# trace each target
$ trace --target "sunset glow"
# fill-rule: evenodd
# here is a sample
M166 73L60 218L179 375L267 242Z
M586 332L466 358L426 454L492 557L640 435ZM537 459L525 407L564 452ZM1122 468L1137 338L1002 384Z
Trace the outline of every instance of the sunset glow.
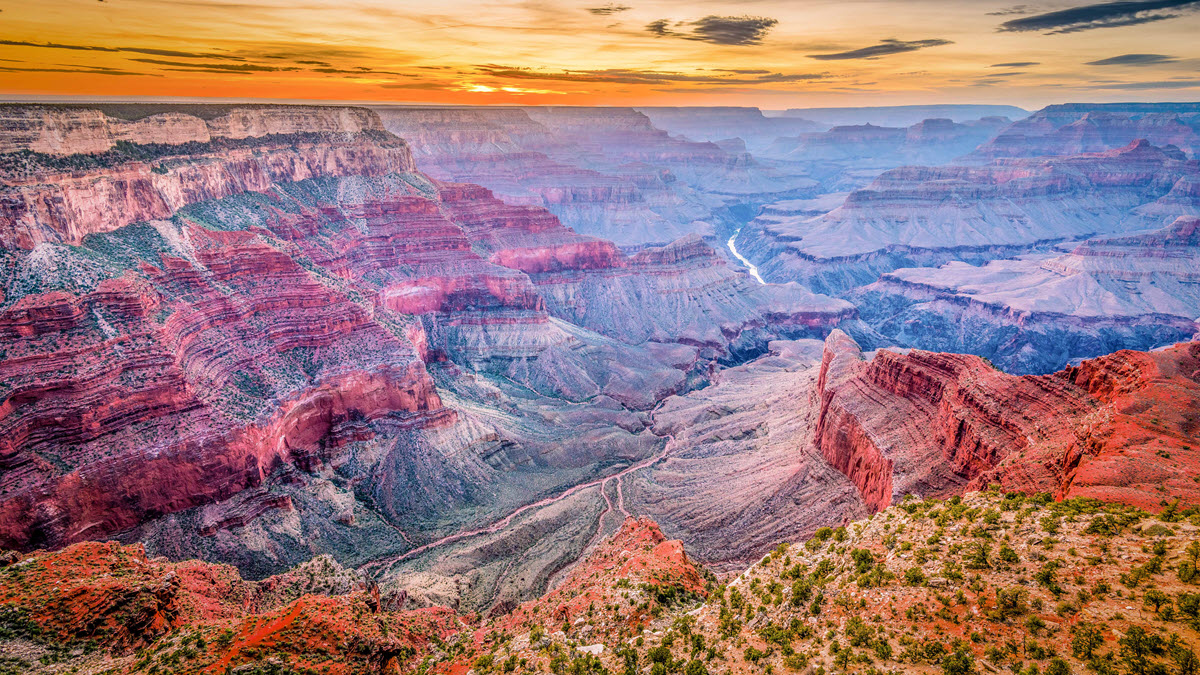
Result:
M1193 97L1198 89L1200 2L1085 3L1054 0L1033 5L993 2L842 0L719 2L556 0L433 3L398 0L301 1L175 0L4 0L0 5L4 29L0 49L0 87L9 97L186 97L382 101L481 104L650 104L753 105L769 109L805 105L921 103L954 100L1012 103L1031 107L1062 100L1170 100Z

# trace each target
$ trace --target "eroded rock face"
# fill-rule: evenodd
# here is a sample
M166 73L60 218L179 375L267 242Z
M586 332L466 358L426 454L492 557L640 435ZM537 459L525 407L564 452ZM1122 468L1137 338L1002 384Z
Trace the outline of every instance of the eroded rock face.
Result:
M815 440L826 459L853 481L872 510L881 510L904 495L938 496L997 483L1008 489L1051 492L1058 497L1093 496L1154 510L1171 494L1193 504L1200 495L1189 477L1197 461L1195 405L1200 396L1199 343L1186 343L1155 353L1122 351L1046 376L1014 376L999 372L977 356L912 351L904 354L882 349L866 360L855 343L838 330L827 339L817 389L821 401Z
M187 124L203 124L210 138L155 145L123 142L93 155L20 154L29 161L8 165L15 199L0 221L3 256L0 371L6 386L0 414L0 535L6 545L26 549L114 535L146 542L155 552L235 562L249 575L263 576L324 550L359 563L482 524L616 463L643 460L661 447L647 414L663 398L704 384L715 359L736 360L761 352L771 338L822 335L832 326L855 318L852 306L793 287L764 288L731 270L696 236L629 256L609 241L575 233L542 207L507 203L479 185L435 181L414 170L407 143L383 131L373 113L346 109L297 116L297 108L202 109ZM72 110L75 119L101 120L110 135L132 120ZM643 132L672 147L675 142L647 125ZM553 556L539 574L551 575L564 561ZM508 600L529 590L504 591Z
M1139 139L1145 139L1157 146L1173 146L1193 155L1200 149L1200 107L1193 103L1118 103L1114 104L1069 104L1049 106L1015 123L977 151L976 156L989 158L1004 157L1033 157L1098 152L1120 147Z
M1166 228L1147 234L1090 239L1066 254L1033 255L976 266L955 262L936 268L905 268L883 275L880 280L851 294L869 324L899 344L983 355L1010 373L1049 373L1076 359L1093 357L1123 348L1149 349L1168 343L1191 339L1200 329L1200 297L1196 290L1197 271L1200 267L1200 219L1184 215Z
M117 104L103 107L11 104L0 106L0 153L23 151L55 155L96 154L111 150L117 143L181 145L187 143L207 143L216 138L241 139L275 134L284 135L327 132L355 134L366 131L383 131L382 125L376 116L362 108L299 106L219 106L157 105L158 112L146 114L136 105Z
M703 597L705 584L699 569L690 561L680 541L667 539L653 520L629 517L624 521L619 530L585 558L551 591L539 598L522 604L500 619L499 625L517 628L529 623L549 622L553 625L566 625L583 634L576 621L591 615L597 607L606 607L622 596L623 588L640 588L653 597L664 598ZM623 627L645 626L651 619L648 602L646 607L635 610L616 625L599 627L600 637L609 632L616 632Z
M364 672L401 673L400 665L417 651L467 628L463 620L445 607L396 612L382 606L378 590L363 577L322 558L284 574L257 582L245 581L233 567L188 560L176 563L148 558L142 545L84 542L56 552L37 552L19 559L19 568L5 569L5 583L0 586L0 610L18 612L52 644L77 645L91 641L118 668L128 668L128 655L163 638L184 633L203 637L203 646L187 665L187 670L252 668L281 659L334 658Z
M676 137L653 125L647 116L631 108L429 108L377 107L388 129L412 141L420 167L437 179L483 184L509 203L543 205L575 231L608 239L627 249L666 244L689 234L712 236L732 222L726 207L776 194L810 194L816 182L763 164L744 151Z
M137 222L168 218L186 205L249 192L264 192L274 183L327 177L380 176L395 172L411 172L414 167L406 145L396 139L375 142L364 137L347 141L287 139L262 143L257 148L201 146L211 151L180 155L165 149L163 159L122 163L106 170L81 173L61 173L45 167L27 176L6 175L0 194L4 201L0 217L6 223L0 243L9 248L31 248L43 242L77 245L89 234L106 233Z
M823 292L837 292L874 281L879 275L900 267L931 266L954 260L977 263L1043 249L1054 242L1161 227L1180 215L1193 215L1198 205L1192 196L1199 166L1177 150L1156 147L1141 139L1117 150L1055 158L997 160L984 166L905 167L884 172L868 188L851 192L841 206L821 216L763 217L749 224L738 237L738 247L769 280L797 280Z

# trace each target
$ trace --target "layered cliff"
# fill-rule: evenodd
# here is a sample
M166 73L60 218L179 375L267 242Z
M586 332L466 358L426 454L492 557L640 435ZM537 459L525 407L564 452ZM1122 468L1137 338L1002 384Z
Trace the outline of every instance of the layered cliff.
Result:
M76 154L100 154L112 150L120 143L143 145L181 145L191 143L208 143L217 138L243 139L253 137L307 133L357 133L384 130L380 120L365 109L345 107L285 106L218 106L157 104L145 107L136 104L90 105L41 105L7 104L0 107L0 153L25 152L64 156Z
M907 167L884 172L868 188L851 192L841 206L819 217L767 218L754 221L742 230L737 242L739 251L756 263L767 280L800 280L821 291L837 291L874 281L880 274L901 267L938 265L953 259L975 263L1032 251L1051 242L1160 227L1168 219L1194 213L1197 205L1190 189L1200 168L1177 150L1155 147L1142 140L1116 150L1058 158L998 160L984 166Z
M25 658L43 656L42 663L68 662L72 667L101 668L108 672L144 672L148 667L169 672L194 673L236 669L240 672L278 668L283 661L300 668L324 666L326 673L397 673L436 644L468 629L465 620L444 607L399 612L381 605L378 589L360 576L345 571L325 557L290 573L258 582L245 581L234 568L191 560L175 563L149 558L142 546L88 542L53 553L40 552L11 561L15 565L0 569L0 609L7 619L3 642ZM21 658L6 659L6 665L26 664ZM178 649L160 650L167 645L178 645Z
M935 268L904 268L883 275L880 280L851 294L868 323L898 344L983 355L1011 373L1050 372L1075 359L1093 357L1121 349L1147 349L1190 338L1200 330L1196 270L1200 264L1200 241L1196 234L1200 219L1182 216L1166 228L1145 234L1091 239L1064 254L1046 254L994 261L978 266L954 262ZM947 330L955 325L971 326L971 330Z
M980 158L1052 156L1104 151L1120 147L1139 139L1145 139L1157 146L1173 146L1195 157L1200 148L1200 107L1193 103L1117 103L1113 104L1066 104L1049 106L1015 123L980 148L975 155Z
M380 107L376 108L388 130L411 141L421 170L440 180L475 183L491 189L507 203L543 205L571 228L583 234L596 235L628 247L664 243L694 231L709 232L709 226L700 222L710 218L712 205L692 188L679 182L668 167L639 164L598 162L595 150L585 150L577 139L533 120L525 109L429 108Z
M1200 496L1192 479L1197 461L1195 409L1200 397L1200 343L1185 343L1154 353L1122 351L1046 376L1011 376L996 370L979 357L914 350L904 353L883 349L867 360L853 341L837 330L827 339L816 391L821 406L815 429L816 443L827 460L854 483L872 510L880 510L908 494L923 496L947 495L996 483L1007 489L1050 492L1059 497L1088 496L1156 510L1168 495L1195 504Z
M273 184L327 177L374 176L414 171L407 144L383 131L379 119L364 109L310 108L268 108L234 109L209 121L173 111L131 121L108 117L99 110L6 106L10 128L3 165L0 170L3 231L0 246L29 249L42 242L78 245L89 234L109 232L133 223L167 218L189 204L250 192L264 192ZM138 131L145 125L162 132L157 134ZM10 130L23 121L30 130Z
M715 360L736 361L761 353L772 338L824 333L855 316L850 305L792 287L761 287L731 269L698 237L628 255L611 242L576 233L541 206L509 204L482 186L433 180L414 170L407 143L382 130L373 113L340 109L307 119L292 108L197 108L120 108L70 114L100 121L111 147L71 140L88 152L53 154L25 148L1 155L12 197L0 223L3 353L0 533L6 545L25 549L109 536L144 542L155 553L236 563L248 576L264 576L323 551L355 564L399 556L463 529L477 528L550 494L662 450L647 413L664 398L705 384ZM121 136L131 124L159 120L207 131L205 138ZM501 576L470 603L523 600L535 585L511 585ZM571 543L531 567L543 579L557 571L579 544Z

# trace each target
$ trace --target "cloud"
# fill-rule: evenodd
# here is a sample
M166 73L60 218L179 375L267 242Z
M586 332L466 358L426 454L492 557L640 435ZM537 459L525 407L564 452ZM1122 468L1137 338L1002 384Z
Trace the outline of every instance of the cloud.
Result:
M1196 79L1189 80L1173 80L1107 84L1093 85L1093 88L1100 89L1129 90L1134 91L1164 89L1181 89L1200 88L1200 80Z
M164 77L158 74L135 72L106 68L74 68L66 67L62 68L18 67L0 66L0 72L45 72L68 73L82 73L93 75L134 76L159 77Z
M1144 24L1179 17L1183 11L1192 11L1200 8L1200 0L1121 0L1113 2L1097 3L1010 20L1001 24L999 31L1007 32L1045 31L1049 34L1073 33L1087 30Z
M911 41L903 41L892 39L881 40L878 45L847 51L828 54L807 55L810 58L820 60L835 60L870 59L888 55L915 51L924 48L953 44L952 41L941 39L930 39Z
M186 70L193 69L205 72L262 72L295 71L300 69L295 67L282 67L251 64L246 63L226 64L199 63L170 61L158 59L142 58L131 58L132 61L155 65L170 66L172 70Z
M1000 16L1021 15L1030 14L1033 10L1027 5L1023 4L1007 8L997 11L988 13L989 16Z
M1012 62L993 64L988 67L993 68L1020 68L1040 65L1040 62L1032 62L1024 61L1022 62Z
M242 61L243 57L228 54L205 52L188 52L150 48L128 47L111 47L92 45L84 45L53 43L38 43L25 41L7 40L0 40L0 46L18 46L42 48L77 51L95 51L111 53L132 53L175 58L199 58L218 59Z
M738 17L726 17L710 15L693 22L672 22L667 19L656 20L646 25L645 30L657 37L673 37L730 46L744 46L759 45L770 30L779 23L775 18L744 16Z
M789 74L769 72L752 77L744 77L709 75L692 75L684 73L661 71L646 71L627 69L586 70L574 71L537 71L528 69L493 65L486 65L479 68L483 74L499 78L586 82L599 82L625 84L663 84L679 82L718 85L748 85L810 81L824 78L825 74L813 73L795 73Z
M631 7L624 5L610 4L600 7L587 8L587 11L595 15L603 16L607 16L633 9Z
M1085 63L1085 65L1100 66L1139 66L1163 64L1176 62L1178 59L1174 57L1160 54L1126 54Z

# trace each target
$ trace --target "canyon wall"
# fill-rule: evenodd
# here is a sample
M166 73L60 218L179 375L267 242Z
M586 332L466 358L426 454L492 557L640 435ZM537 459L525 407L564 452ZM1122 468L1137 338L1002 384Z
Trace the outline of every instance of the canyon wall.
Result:
M1050 372L1073 360L1098 356L1124 348L1147 350L1164 344L1190 339L1200 331L1196 271L1200 262L1199 218L1183 215L1168 227L1146 234L1090 239L1067 253L1033 255L974 266L956 261L936 268L904 268L882 275L879 281L848 294L860 309L865 321L897 344L982 355L1010 373Z
M1120 351L1047 376L1015 376L1002 373L979 357L931 352L880 350L868 359L846 335L836 330L827 340L816 390L821 405L814 440L824 457L855 484L871 510L881 510L909 493L919 497L949 495L998 483L1003 489L1052 492L1058 498L1080 496L1096 497L1157 510L1167 497L1195 504L1200 492L1190 479L1200 455L1193 445L1198 430L1195 404L1200 400L1200 343L1186 343L1155 353Z
M641 460L662 448L647 416L660 400L706 383L716 360L736 360L762 352L773 338L792 335L822 336L833 326L856 320L849 304L793 287L765 288L730 268L697 236L628 255L612 242L574 232L539 204L507 203L480 185L435 180L417 171L407 142L388 133L372 111L293 107L55 108L23 108L24 131L8 136L19 148L4 157L6 207L0 215L0 321L3 400L0 406L0 538L6 546L29 548L111 536L144 541L154 552L233 562L250 575L265 575L324 551L357 565L482 523L620 463ZM523 110L512 114L527 142L538 133Z
M840 206L820 216L765 216L749 224L738 237L737 245L769 281L797 280L821 292L839 292L874 281L881 274L901 267L936 266L954 259L974 264L1040 250L1060 241L1161 227L1180 215L1194 215L1199 205L1190 195L1200 167L1177 150L1138 141L1117 150L1058 158L997 160L985 166L905 167L884 172L868 188L851 192Z

